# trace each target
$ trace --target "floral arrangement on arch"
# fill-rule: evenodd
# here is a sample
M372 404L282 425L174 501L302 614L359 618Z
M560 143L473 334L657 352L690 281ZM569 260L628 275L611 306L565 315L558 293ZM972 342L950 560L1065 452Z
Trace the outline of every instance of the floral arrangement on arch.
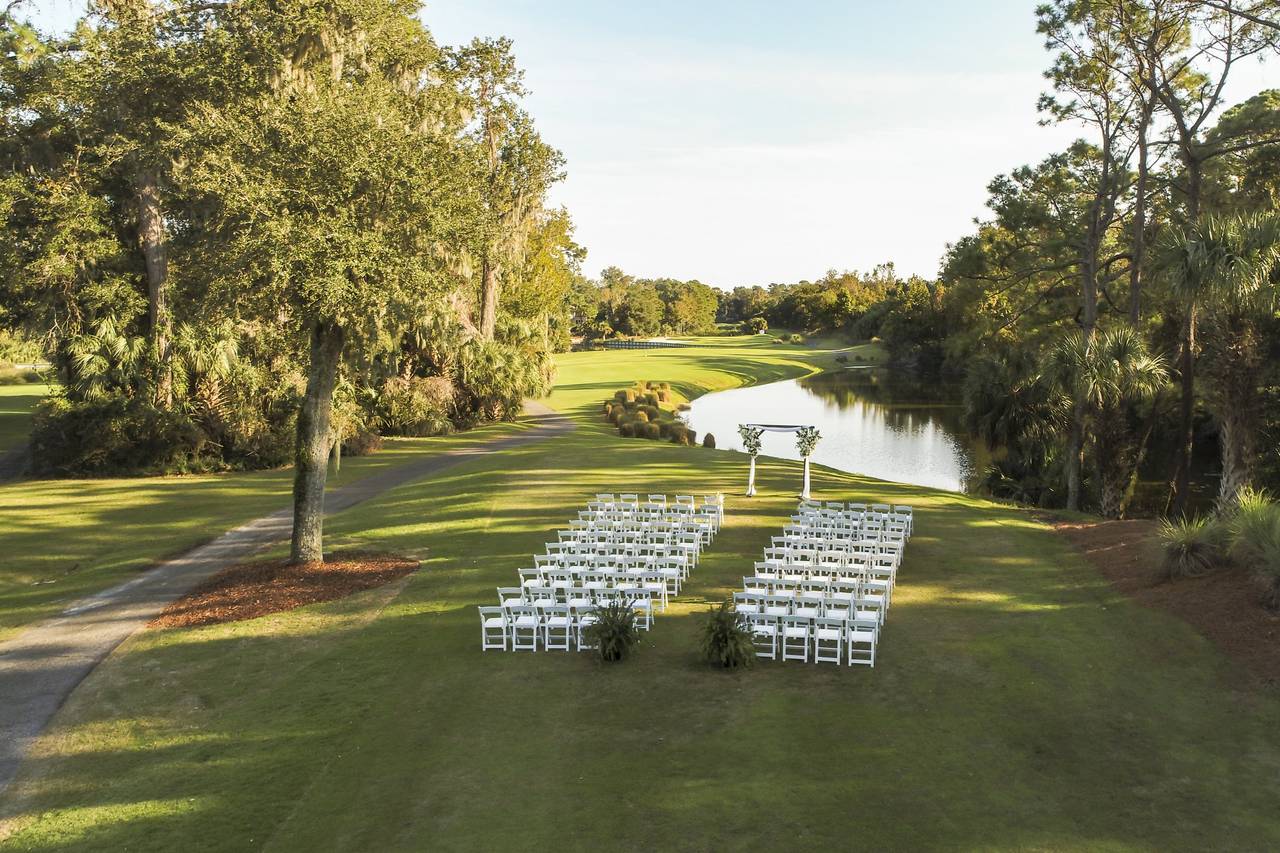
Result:
M811 426L806 426L797 430L797 448L802 458L806 458L811 455L821 437L819 430L815 427Z
M739 425L738 432L743 444L745 450L750 456L754 457L758 455L761 449L761 437L764 430L744 425Z

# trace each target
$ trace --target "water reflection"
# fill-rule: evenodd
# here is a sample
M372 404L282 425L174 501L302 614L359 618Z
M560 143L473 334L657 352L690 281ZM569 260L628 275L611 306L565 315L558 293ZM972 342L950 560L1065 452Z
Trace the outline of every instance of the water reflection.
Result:
M960 405L946 389L897 371L850 368L810 377L706 395L694 401L685 418L699 434L714 433L718 446L742 450L736 427L745 422L817 425L823 434L812 461L831 467L887 480L962 492L989 461L984 447L967 437L960 425ZM766 433L762 441L762 454L798 460L793 434Z

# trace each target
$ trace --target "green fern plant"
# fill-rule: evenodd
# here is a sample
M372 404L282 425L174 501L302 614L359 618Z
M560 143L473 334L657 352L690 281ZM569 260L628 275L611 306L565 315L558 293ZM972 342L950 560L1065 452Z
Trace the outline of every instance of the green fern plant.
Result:
M737 612L731 599L722 602L717 606L710 608L703 626L701 645L703 655L707 662L728 669L750 667L755 661L755 651L751 634L745 618Z
M583 636L588 644L595 647L601 659L606 662L618 662L628 657L640 640L633 600L611 602L595 610L595 621L583 628Z

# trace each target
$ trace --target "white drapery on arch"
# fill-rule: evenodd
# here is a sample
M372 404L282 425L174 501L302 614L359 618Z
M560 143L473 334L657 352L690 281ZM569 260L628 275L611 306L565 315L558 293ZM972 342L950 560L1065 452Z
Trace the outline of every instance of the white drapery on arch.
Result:
M745 429L763 432L776 432L795 433L812 426L803 424L769 424L749 423L739 425L740 432ZM807 501L810 497L810 461L807 453L803 457L804 466L801 498ZM756 492L755 485L755 461L757 453L750 453L749 476L746 496L754 496Z

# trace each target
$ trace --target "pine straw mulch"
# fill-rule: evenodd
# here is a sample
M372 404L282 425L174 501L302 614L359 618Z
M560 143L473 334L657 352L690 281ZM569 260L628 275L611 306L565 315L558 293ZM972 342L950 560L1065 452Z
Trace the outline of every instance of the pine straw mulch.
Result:
M360 553L343 553L321 563L291 565L286 559L263 560L239 564L220 571L180 599L171 603L148 626L162 628L191 627L244 620L320 602L338 599L392 582L418 569L419 561L397 556Z
M1225 653L1270 686L1280 686L1280 616L1264 608L1261 586L1240 567L1224 567L1199 577L1167 581L1162 573L1156 536L1157 522L1145 520L1053 523L1056 530L1078 548L1118 591L1142 605L1168 611L1194 627Z

